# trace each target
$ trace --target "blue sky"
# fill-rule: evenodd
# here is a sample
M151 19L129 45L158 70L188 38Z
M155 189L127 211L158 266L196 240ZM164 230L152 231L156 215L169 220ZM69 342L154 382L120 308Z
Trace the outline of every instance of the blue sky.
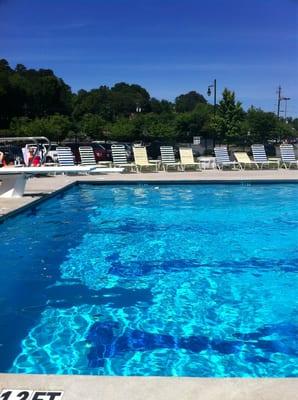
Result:
M5 58L13 65L20 63L32 68L51 68L71 86L73 90L94 88L104 84L110 86L119 81L142 84L154 97L173 100L177 95L192 90L205 94L208 86L216 77L220 93L225 86L235 91L238 98L246 108L252 104L269 111L276 111L276 92L278 84L282 86L284 96L292 98L288 103L288 115L298 116L298 0L212 0L206 1L190 0L0 0L0 57Z

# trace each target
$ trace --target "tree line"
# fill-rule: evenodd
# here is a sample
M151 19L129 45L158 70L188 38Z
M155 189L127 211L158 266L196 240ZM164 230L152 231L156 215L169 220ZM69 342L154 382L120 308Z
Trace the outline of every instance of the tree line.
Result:
M278 119L274 113L261 110L252 106L245 112L241 104L237 99L234 92L227 89L223 91L221 99L215 110L202 94L193 91L179 96L172 102L151 97L147 90L139 85L120 82L111 87L103 86L87 91L83 89L74 94L69 86L50 69L29 69L20 63L13 69L6 59L1 59L0 64L0 136L46 136L53 141L61 141L65 139L92 140L140 141L149 142L156 140L169 143L178 142L191 142L193 137L213 138L215 142L242 145L271 140L282 140L298 136L298 119Z

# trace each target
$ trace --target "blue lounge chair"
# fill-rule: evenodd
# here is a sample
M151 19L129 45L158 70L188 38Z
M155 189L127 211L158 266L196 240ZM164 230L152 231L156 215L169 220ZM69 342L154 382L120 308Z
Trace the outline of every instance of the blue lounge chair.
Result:
M216 160L216 164L217 168L223 170L225 167L239 170L242 169L241 165L239 162L235 161L231 161L229 156L228 151L226 146L222 146L220 147L215 147L214 149Z
M291 168L291 166L298 168L298 161L296 158L294 148L292 144L284 144L280 145L280 151L282 162L282 166L284 166L286 168Z
M265 166L267 166L269 168L272 166L278 168L279 166L279 161L275 161L268 160L267 153L266 155L265 149L263 144L255 144L251 146L254 162L258 164L261 168L261 169Z

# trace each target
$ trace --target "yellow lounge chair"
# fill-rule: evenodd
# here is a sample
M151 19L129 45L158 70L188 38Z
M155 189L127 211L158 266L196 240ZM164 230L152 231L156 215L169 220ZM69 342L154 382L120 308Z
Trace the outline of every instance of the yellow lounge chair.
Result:
M201 171L200 163L194 161L193 153L191 148L179 148L180 158L181 166L183 170L184 171L186 167L189 167L194 168L199 171Z
M154 169L157 173L158 169L158 163L150 163L148 160L147 152L145 147L143 146L136 146L138 147L133 147L133 151L135 162L136 167L137 165L137 170L142 173L142 169L145 168L150 169Z
M259 164L254 161L251 160L246 152L235 152L234 155L238 163L245 169L247 166L252 168L253 167L257 167L255 168L259 169Z

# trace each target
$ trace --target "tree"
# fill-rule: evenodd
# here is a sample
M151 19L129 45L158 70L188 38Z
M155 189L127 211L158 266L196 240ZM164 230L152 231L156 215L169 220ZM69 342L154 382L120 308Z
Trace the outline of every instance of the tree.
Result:
M62 141L68 134L72 129L73 125L68 116L64 116L56 114L48 117L40 118L36 118L31 121L28 117L14 118L11 123L10 129L14 134L16 136L44 136L48 137L51 141Z
M197 136L210 137L211 133L209 126L211 117L213 112L212 106L208 105L210 104L199 103L196 107L192 112L177 114L175 121L176 130L179 140L183 140L192 141L193 136Z
M138 140L148 141L157 140L166 142L181 141L191 141L193 136L212 137L226 143L245 144L298 137L298 120L290 117L286 121L260 109L251 108L245 114L240 103L236 101L234 92L225 89L214 118L213 110L204 97L194 90L176 97L175 103L165 100L159 100L150 96L146 89L137 84L117 83L112 87L104 86L89 90L81 90L76 94L72 92L69 86L49 69L30 69L19 63L13 69L5 59L0 60L0 135L46 135L52 140L61 140L67 137L98 139L107 139L131 141Z
M147 141L157 140L170 142L175 140L176 136L175 117L172 113L167 113L157 114L149 113L151 114L146 114L135 120L137 136L139 140L140 139Z
M100 115L92 114L85 114L79 124L79 129L82 134L87 137L95 140L104 139L104 135L105 127L106 123Z
M72 102L72 94L69 86L64 83L63 80L55 76L53 71L45 69L36 70L32 69L27 69L23 64L18 64L15 69L10 68L7 60L0 60L0 101L1 105L0 118L0 127L8 127L13 117L28 117L32 118L59 113L67 116L71 112Z
M113 121L115 114L113 109L113 105L112 94L110 90L107 86L101 86L97 89L93 89L89 91L84 90L80 90L77 95L74 96L73 109L73 116L76 120L86 114L95 114L99 115L106 121Z
M264 112L263 110L252 107L248 110L246 119L247 123L247 129L249 134L250 142L253 143L264 143L270 139L274 139L277 134L278 122L278 118L274 113L270 112Z
M0 128L8 128L12 117L18 115L20 111L19 99L19 95L18 91L14 88L11 82L11 78L13 74L13 69L11 69L6 59L1 59L0 62Z
M294 129L298 132L298 118L296 118L292 120L291 123Z
M106 136L109 140L126 141L134 141L137 135L136 134L135 125L133 120L125 118L121 118L116 121L116 122L108 124L107 127Z
M178 113L183 112L189 112L194 110L197 105L197 104L202 103L207 103L207 102L203 95L200 94L195 91L190 91L189 93L183 94L179 96L175 99L175 108Z
M212 122L212 125L217 135L217 138L220 142L233 143L241 142L242 136L241 124L244 119L245 115L240 102L236 102L235 97L235 93L225 88L222 95L223 96L217 108L217 112Z
M123 82L114 85L111 89L113 105L113 108L116 116L125 116L127 117L136 112L136 108L140 108L144 112L150 112L150 95L145 89L138 85L134 84L130 85Z
M173 111L174 107L174 105L170 102L166 100L162 100L160 101L155 98L151 98L150 100L150 104L151 112L158 114L165 112L169 113L169 112Z

